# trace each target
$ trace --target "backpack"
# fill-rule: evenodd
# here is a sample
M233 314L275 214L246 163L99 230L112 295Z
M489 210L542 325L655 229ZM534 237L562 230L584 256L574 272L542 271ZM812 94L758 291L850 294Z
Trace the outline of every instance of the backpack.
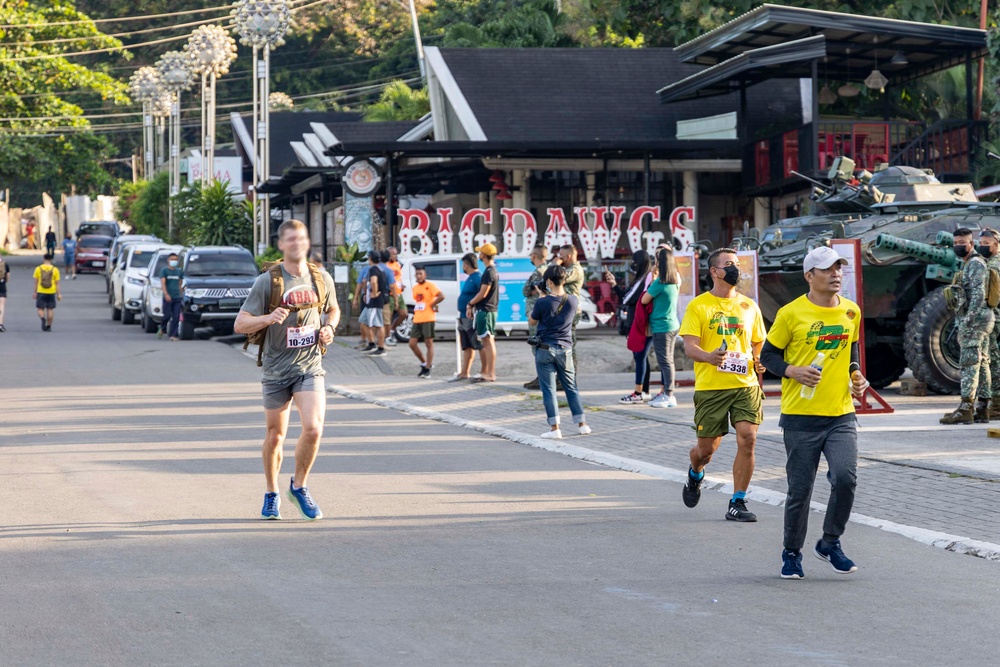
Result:
M375 298L366 302L373 305L369 307L382 307L388 302L387 297L388 281L386 275L380 267L376 266L370 266L366 280L370 281L371 277L376 276L379 296Z
M47 289L52 289L54 282L54 267L46 267L42 266L40 269L40 287Z
M281 301L284 294L284 281L280 261L264 263L262 272L270 275L271 287L267 315L283 305ZM291 312L298 313L298 320L301 325L302 312L314 308L321 309L326 300L327 295L325 281L319 268L310 262L308 266L311 278L316 290L318 301L316 302L284 307ZM260 330L246 335L246 340L242 349L247 350L250 345L258 345L257 366L261 368L264 347L268 326ZM322 356L326 354L327 348L318 342Z
M987 298L987 303L990 308L994 309L1000 306L1000 269L993 266L988 266L988 277L986 294Z

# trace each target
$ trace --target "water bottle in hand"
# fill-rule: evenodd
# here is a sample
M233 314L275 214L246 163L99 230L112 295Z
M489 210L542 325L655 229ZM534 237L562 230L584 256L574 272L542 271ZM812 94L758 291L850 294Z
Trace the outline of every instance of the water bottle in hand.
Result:
M825 355L819 351L810 363L811 367L821 372L825 359ZM811 387L806 385L802 385L800 392L801 399L812 399L814 395L816 387Z

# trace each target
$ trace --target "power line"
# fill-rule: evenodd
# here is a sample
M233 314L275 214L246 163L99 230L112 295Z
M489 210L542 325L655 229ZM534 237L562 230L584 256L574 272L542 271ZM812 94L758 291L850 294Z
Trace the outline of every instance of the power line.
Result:
M174 17L183 15L200 14L231 9L231 5L222 5L224 6L150 15L138 15L122 17L99 19L87 19L71 21L51 22L32 24L12 24L0 25L0 29L19 28L31 28L86 24L90 24L113 23Z
M160 32L221 22L226 17L217 17L209 19L173 25L112 34L108 34L99 32L93 35L86 36L24 42L3 43L3 47L14 47L35 46L45 44L52 44L96 40L104 38L119 38L156 32Z
M299 99L309 99L326 96L335 95L339 92L367 91L385 87L389 83L414 73L419 70L411 69L378 79L339 86L320 93L299 94L290 97L294 100ZM98 113L87 115L88 111L103 111L103 109L84 109L82 114L67 114L56 116L37 117L27 116L0 118L0 122L41 121L68 119L80 119L84 120L142 115L142 110L137 111L116 113ZM201 107L190 107L181 111L199 111ZM410 78L403 81L410 83L420 80ZM219 100L224 103L236 97ZM245 101L244 105L253 103ZM220 108L227 106L223 104Z
M142 47L155 45L189 39L189 34L161 39L119 46L73 52L62 52L2 59L5 63L14 62L19 62L90 55L131 50ZM292 12L329 2L333 0L317 0L313 2L292 8ZM223 16L214 21L223 20Z
M7 130L0 130L0 135L16 133L20 136L37 136L32 134L24 134L24 131L43 130L49 133L63 131L73 132L88 131L96 132L125 129L141 129L143 125L142 121L132 123L98 123L82 125L41 126L13 127ZM358 98L378 89L384 89L390 81L384 83L340 89L334 89L320 93L292 96L293 101L336 96L343 100ZM69 120L76 119L87 120L82 116L56 116L52 117L16 118L0 119L0 121L37 121L65 119ZM252 101L219 105L219 109L235 109L252 106ZM128 117L143 114L138 112L92 116L97 118ZM420 77L413 77L402 81L409 84L421 81ZM192 107L182 111L199 111L200 107L196 108ZM216 117L216 122L228 118L220 115ZM412 70L403 74L413 74L419 70ZM198 127L200 123L196 123L188 127ZM398 75L390 80L399 80Z

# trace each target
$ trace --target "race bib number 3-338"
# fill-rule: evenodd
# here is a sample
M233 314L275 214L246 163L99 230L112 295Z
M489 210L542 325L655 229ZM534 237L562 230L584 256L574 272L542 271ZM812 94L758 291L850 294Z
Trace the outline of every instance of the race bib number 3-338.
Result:
M749 361L748 356L738 352L730 351L726 355L722 363L717 369L721 372L743 375L747 375L749 368Z
M287 330L287 343L286 347L289 349L295 349L309 347L315 345L317 340L315 327L308 326L302 327L289 327Z

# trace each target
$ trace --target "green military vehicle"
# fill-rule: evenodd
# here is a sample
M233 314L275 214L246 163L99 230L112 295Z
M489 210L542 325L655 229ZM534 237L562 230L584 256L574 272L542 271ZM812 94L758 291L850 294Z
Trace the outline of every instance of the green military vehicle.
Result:
M946 306L942 288L950 282L958 262L951 248L951 233L959 228L1000 228L1000 204L979 202L971 184L941 183L931 172L906 166L890 166L872 174L863 173L856 179L851 161L840 157L830 172L831 186L815 183L814 199L824 215L812 216L806 232L789 241L787 231L776 234L770 227L759 237L739 239L741 246L759 249L760 306L766 319L772 322L779 307L808 291L800 266L806 253L818 244L828 244L832 238L858 238L862 241L865 331L867 370L872 385L881 389L898 379L907 367L932 390L939 393L957 393L959 388L959 349L953 313ZM803 226L796 220L783 220L772 226L780 231Z

